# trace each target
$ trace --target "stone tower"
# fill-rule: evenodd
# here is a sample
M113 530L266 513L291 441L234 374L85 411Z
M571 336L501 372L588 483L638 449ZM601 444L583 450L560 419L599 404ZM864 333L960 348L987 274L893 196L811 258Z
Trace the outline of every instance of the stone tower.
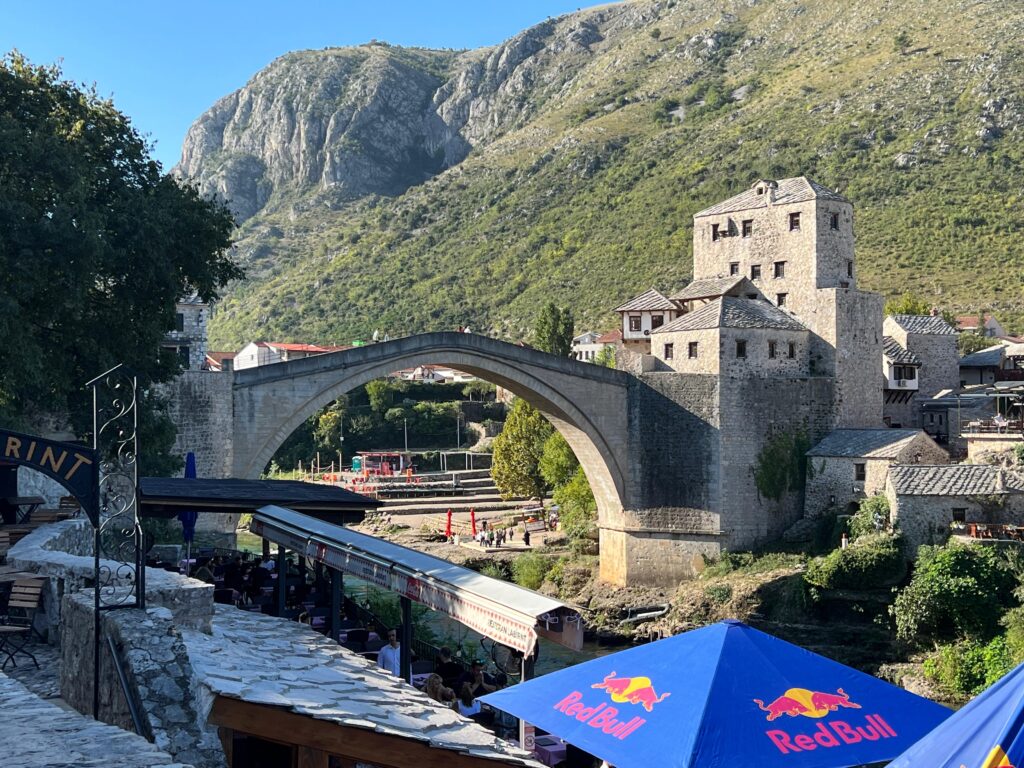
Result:
M758 180L749 190L694 215L694 281L737 276L747 277L767 299L786 311L810 330L809 375L830 377L835 379L834 427L874 427L882 425L882 388L878 368L865 362L882 358L882 296L857 289L854 256L853 207L846 198L802 176L779 180Z

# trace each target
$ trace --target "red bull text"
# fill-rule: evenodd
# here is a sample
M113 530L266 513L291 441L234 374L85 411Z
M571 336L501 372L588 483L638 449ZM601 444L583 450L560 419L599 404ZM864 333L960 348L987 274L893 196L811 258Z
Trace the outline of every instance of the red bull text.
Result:
M852 722L847 719L820 722L812 729L797 733L777 727L764 732L782 754L843 746L864 741L873 741L895 737L898 733L878 714L867 714ZM804 717L810 719L821 719L842 709L860 710L861 706L851 700L841 687L833 693L797 688L793 688L768 703L758 699L753 700L760 710L767 713L766 718L769 723L784 718Z
M620 708L603 702L592 705L583 702L583 692L575 691L556 704L554 708L568 717L572 717L622 741L643 726L647 722L645 718L626 712L620 716ZM658 695L648 677L617 677L613 671L602 682L593 684L590 688L604 690L615 704L639 705L648 713L652 712L655 705L665 700L670 694L666 692Z

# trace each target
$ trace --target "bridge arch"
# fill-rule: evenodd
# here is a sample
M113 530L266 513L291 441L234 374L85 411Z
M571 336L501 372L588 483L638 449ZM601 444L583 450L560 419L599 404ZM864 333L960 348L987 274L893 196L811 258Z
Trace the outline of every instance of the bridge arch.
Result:
M622 511L627 495L627 374L474 335L447 332L424 334L334 353L234 372L234 477L257 478L280 446L305 420L351 390L400 369L429 364L447 365L508 389L541 411L565 438L577 456L593 490L600 512Z

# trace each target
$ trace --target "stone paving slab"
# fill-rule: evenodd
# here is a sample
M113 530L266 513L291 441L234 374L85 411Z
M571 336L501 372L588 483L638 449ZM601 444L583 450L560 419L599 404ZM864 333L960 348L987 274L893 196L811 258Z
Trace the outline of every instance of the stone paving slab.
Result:
M0 672L0 743L3 747L2 765L7 768L192 768L186 764L179 763L140 736L93 720L78 713L66 711L38 697L22 684Z
M33 638L25 648L34 655L40 665L38 669L25 654L17 654L14 659L18 666L8 663L4 673L19 682L35 695L43 699L54 699L60 696L60 649Z

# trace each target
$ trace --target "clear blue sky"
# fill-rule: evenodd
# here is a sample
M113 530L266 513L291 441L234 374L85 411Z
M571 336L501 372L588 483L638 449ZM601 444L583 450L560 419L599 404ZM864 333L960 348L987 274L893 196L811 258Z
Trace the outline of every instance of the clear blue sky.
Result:
M190 124L217 99L236 89L277 56L292 50L361 44L374 38L398 45L444 48L472 48L495 44L533 24L596 2L589 0L296 0L290 3L265 0L74 0L18 2L0 0L0 51L20 50L36 65L61 61L67 78L97 86L100 95L112 97L117 107L132 118L135 127L155 144L154 155L168 169L178 160L182 140Z

